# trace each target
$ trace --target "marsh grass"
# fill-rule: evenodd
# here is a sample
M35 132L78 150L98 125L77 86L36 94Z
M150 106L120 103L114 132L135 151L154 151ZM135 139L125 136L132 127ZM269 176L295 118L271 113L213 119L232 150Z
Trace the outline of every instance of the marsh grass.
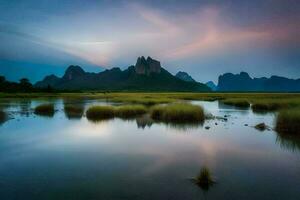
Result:
M206 191L210 189L209 188L215 184L216 182L213 178L211 173L209 169L210 168L204 167L202 167L199 174L193 179L196 185L197 185L202 189Z
M196 123L203 122L205 118L205 115L202 107L195 105L184 103L173 103L175 104L164 105L160 105L154 106L151 110L151 116L153 120L169 123Z
M252 105L251 107L253 111L258 113L271 112L277 111L282 109L286 109L298 107L300 106L300 99L295 97L291 98L287 93L287 97L282 96L281 98L274 96L274 98L255 99L252 99Z
M223 105L224 104L233 106L241 108L248 108L250 107L250 103L246 100L242 99L225 99L227 100L222 100Z
M84 110L84 106L80 105L78 105L74 104L74 105L67 104L65 105L64 106L64 110L65 114L68 119L79 119L83 116Z
M300 135L300 109L299 108L295 109L281 110L278 115L276 121L276 125L275 129L278 133L283 134L289 134L296 135Z
M110 119L114 118L115 114L115 110L113 106L92 106L86 111L86 115L87 119L94 122Z
M174 102L174 99L167 98L161 97L157 97L157 98L153 96L141 96L137 95L136 97L134 96L116 97L112 97L107 100L109 100L113 102L129 103L134 104L141 104L149 106L158 104L169 103Z
M138 116L146 113L147 112L147 108L145 106L141 105L124 105L115 108L115 116L126 119L130 118L134 118Z
M251 109L252 107L253 112L260 113L272 112L277 110L281 108L283 106L279 104L278 103L265 101L266 102L259 102L252 104Z
M40 104L42 105L38 105L36 108L35 106L34 113L37 115L51 117L53 117L55 112L54 107L54 105L52 104Z

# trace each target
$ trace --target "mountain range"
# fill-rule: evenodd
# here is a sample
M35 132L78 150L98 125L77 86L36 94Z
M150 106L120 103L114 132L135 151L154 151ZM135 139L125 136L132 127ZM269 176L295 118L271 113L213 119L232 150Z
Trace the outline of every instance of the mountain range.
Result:
M300 90L300 79L291 79L279 76L272 76L269 78L264 77L260 78L251 78L248 73L244 72L242 72L239 74L226 73L220 76L219 75L218 82L217 91L253 91L276 92L299 92Z
M150 57L145 58L144 56L138 58L134 66L129 66L126 70L122 70L119 68L113 68L97 73L93 73L85 72L80 66L69 66L62 77L58 77L54 75L46 76L42 81L38 81L34 86L40 88L52 87L56 89L65 90L92 90L115 91L182 91L201 92L212 91L209 87L204 84L194 81L186 81L171 74L161 66L160 62Z
M38 81L34 86L37 88L45 88L50 87L61 90L92 90L115 91L175 91L206 92L210 91L231 92L248 92L300 92L300 79L293 79L277 76L272 76L269 78L264 77L260 78L251 78L248 73L242 72L238 74L226 73L219 76L217 86L214 82L210 81L205 84L196 81L186 72L180 71L174 76L161 66L160 62L150 57L145 58L143 56L138 58L135 65L130 66L124 70L117 68L108 69L98 73L85 72L80 66L69 66L62 77L58 77L54 75L46 76L42 81Z

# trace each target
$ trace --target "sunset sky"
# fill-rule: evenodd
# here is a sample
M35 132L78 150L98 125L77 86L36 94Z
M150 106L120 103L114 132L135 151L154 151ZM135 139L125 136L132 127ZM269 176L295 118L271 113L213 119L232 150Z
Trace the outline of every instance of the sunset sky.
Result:
M0 5L0 73L11 79L17 79L25 75L33 81L41 79L44 75L54 73L61 76L66 67L71 64L80 65L88 71L99 71L103 68L119 67L123 69L135 63L138 56L150 56L161 61L162 65L173 74L179 70L189 72L196 80L203 82L211 80L216 81L219 75L226 72L238 73L245 70L255 77L278 75L294 78L300 78L300 0L254 0L250 1L232 0L225 1L209 0L194 0L178 1L172 0L156 1L104 0L100 1L76 0L41 0L37 1L1 0Z

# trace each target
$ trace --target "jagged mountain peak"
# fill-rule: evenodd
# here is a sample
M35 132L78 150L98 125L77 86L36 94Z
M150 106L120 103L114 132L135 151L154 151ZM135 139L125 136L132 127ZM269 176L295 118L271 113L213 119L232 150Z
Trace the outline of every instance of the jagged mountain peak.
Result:
M179 71L175 76L180 79L184 81L191 82L196 82L187 72Z
M161 71L161 66L160 62L148 56L146 60L144 56L140 56L142 57L138 57L135 67L135 70L137 74L151 75L149 74L153 73L160 73Z
M64 76L63 77L64 80L71 80L75 78L85 74L85 72L80 66L74 65L70 65L65 72Z

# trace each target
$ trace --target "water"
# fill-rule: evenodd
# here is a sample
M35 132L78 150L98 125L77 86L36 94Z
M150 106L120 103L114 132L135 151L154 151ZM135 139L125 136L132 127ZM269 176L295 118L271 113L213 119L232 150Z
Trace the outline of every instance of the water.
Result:
M252 127L258 123L264 122L272 128L274 124L275 114L258 115L249 110L241 110L215 102L191 102L203 106L206 112L221 117L227 116L228 122L221 119L208 120L201 126L186 127L153 123L144 118L140 118L136 120L127 120L115 119L98 123L89 122L84 115L72 118L64 113L64 104L75 104L80 105L85 109L92 104L111 104L95 100L73 101L57 100L50 100L55 103L56 112L53 118L34 115L32 110L35 106L45 102L36 100L28 101L1 101L0 106L7 113L11 119L1 122L0 129L0 200L18 199L23 200L38 200L53 199L57 200L94 199L136 199L140 200L147 199L226 199L230 200L239 199L300 199L300 146L296 140L280 137L272 130L261 132ZM204 165L209 168L217 183L206 192L192 182L191 178L195 177Z

